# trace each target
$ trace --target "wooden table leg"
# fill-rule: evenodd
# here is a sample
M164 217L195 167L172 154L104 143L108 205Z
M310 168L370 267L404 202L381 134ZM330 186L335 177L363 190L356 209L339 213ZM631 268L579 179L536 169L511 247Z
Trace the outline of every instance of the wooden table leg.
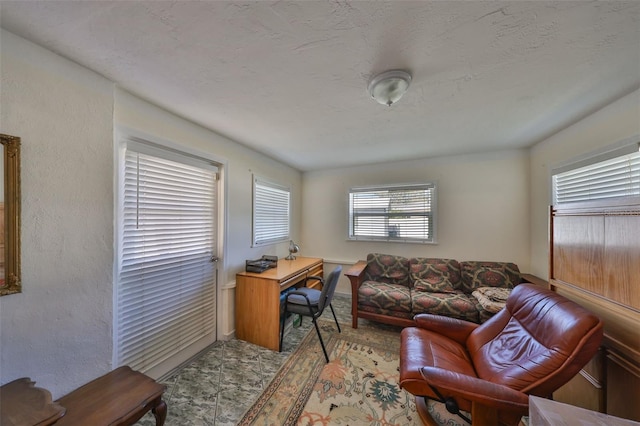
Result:
M153 407L152 412L156 420L156 426L163 426L166 418L167 412L167 405L163 399L159 398Z

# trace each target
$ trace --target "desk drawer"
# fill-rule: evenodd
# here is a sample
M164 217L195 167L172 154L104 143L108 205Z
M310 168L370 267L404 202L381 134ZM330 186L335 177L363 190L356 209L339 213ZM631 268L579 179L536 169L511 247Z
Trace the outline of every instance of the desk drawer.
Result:
M302 281L306 278L307 274L307 271L302 271L304 272L299 273L288 279L280 283L280 290L281 292L286 289Z
M321 262L320 264L313 267L309 269L308 274L308 276L316 276L323 277L324 279L323 272L323 265ZM307 282L307 287L313 288L317 288L319 290L323 289L322 288L320 281L315 280L311 280Z

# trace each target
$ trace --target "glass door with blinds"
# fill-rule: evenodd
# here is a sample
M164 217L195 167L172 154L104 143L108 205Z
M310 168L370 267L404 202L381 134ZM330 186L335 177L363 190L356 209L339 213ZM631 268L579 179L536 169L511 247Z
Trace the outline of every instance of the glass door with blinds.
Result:
M195 343L206 339L212 343L216 338L216 269L217 167L207 161L168 151L141 142L127 141L121 174L119 209L117 276L114 312L114 366L128 365L135 370L147 372L162 365L161 374L177 366L171 364L181 362L183 351Z

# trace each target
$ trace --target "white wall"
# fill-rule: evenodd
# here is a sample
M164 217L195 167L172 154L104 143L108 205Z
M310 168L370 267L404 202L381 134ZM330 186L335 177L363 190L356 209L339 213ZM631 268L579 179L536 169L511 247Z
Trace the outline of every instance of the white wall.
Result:
M220 289L219 293L218 338L226 338L232 335L234 330L234 300L235 274L245 268L245 259L256 259L267 253L283 257L288 254L288 242L275 245L252 248L252 177L253 173L290 187L292 196L292 235L295 240L299 236L301 204L302 176L300 172L197 125L163 110L120 89L116 89L115 104L115 121L117 128L130 129L145 134L150 140L177 145L179 149L188 150L222 163L222 200L221 210L225 213L221 225L227 236L221 243L224 251L220 253L218 282Z
M222 295L226 336L233 328L233 284L235 273L244 267L244 260L266 254L287 255L287 244L251 249L251 173L292 185L293 237L301 245L301 255L324 257L332 268L336 264L348 265L374 251L413 256L448 257L463 260L502 260L516 262L522 270L547 277L547 218L549 171L555 164L640 133L640 91L629 95L533 148L531 152L513 151L400 162L306 173L301 173L116 89L111 82L92 72L4 31L0 35L1 65L0 108L1 132L22 137L22 293L0 298L0 384L27 375L58 397L112 368L112 297L114 246L114 148L113 144L114 106L118 123L192 149L211 153L225 162L226 241L220 284L227 289ZM347 193L351 186L438 180L438 245L395 244L347 241ZM343 277L340 292L350 293Z
M206 129L166 111L134 96L121 89L116 89L114 119L116 126L130 128L148 135L155 140L164 140L215 158L224 163L223 171L226 182L225 200L227 212L226 223L227 238L225 252L220 254L225 270L219 282L224 283L235 279L235 273L244 269L246 259L258 258L263 254L272 254L283 256L288 254L288 242L271 246L251 248L252 198L252 175L255 174L290 187L292 195L292 237L299 237L301 204L302 176L300 172Z
M300 236L301 173L117 89L110 81L82 67L7 32L1 31L1 132L22 137L22 293L0 297L0 384L26 375L51 392L57 398L112 369L114 229L114 115L117 123L191 149L210 153L224 162L223 175L227 183L223 205L226 212L225 231L228 236L222 257L219 284L226 290L220 291L222 338L233 332L233 288L235 273L243 269L245 260L266 254L287 255L288 243L251 249L252 172L291 186L293 215L292 234L296 240Z
M112 140L113 84L102 77L7 32L1 31L1 132L21 137L22 199L22 293L0 297L0 382L5 383L19 377L31 377L38 385L51 390L55 398L99 375L110 370L112 345L113 178Z
M530 267L529 224L529 163L526 151L504 151L483 154L435 158L304 173L303 184L302 238L300 242L302 254L322 257L334 264L342 264L346 267L371 252L378 252L410 256L453 258L459 260L490 260L516 262L522 271L528 272ZM348 192L350 187L370 185L425 182L437 180L438 190L437 244L412 244L356 241L348 241ZM337 292L350 294L347 280L342 277Z
M640 136L640 89L631 93L533 147L530 152L531 172L531 233L532 273L546 279L548 278L548 236L549 207L551 203L551 170L560 164L620 142L628 138Z

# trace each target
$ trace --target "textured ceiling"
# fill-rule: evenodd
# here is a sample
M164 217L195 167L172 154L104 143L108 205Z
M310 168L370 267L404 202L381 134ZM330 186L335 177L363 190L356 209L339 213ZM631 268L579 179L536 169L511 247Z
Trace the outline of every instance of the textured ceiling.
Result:
M303 171L407 159L525 147L534 144L640 86L640 2L532 1L489 2L437 1L320 1L143 1L123 2L83 1L0 2L1 27L102 74L125 89L168 110ZM370 99L366 90L369 79L378 72L396 68L409 70L414 77L408 92L397 104L387 108Z

